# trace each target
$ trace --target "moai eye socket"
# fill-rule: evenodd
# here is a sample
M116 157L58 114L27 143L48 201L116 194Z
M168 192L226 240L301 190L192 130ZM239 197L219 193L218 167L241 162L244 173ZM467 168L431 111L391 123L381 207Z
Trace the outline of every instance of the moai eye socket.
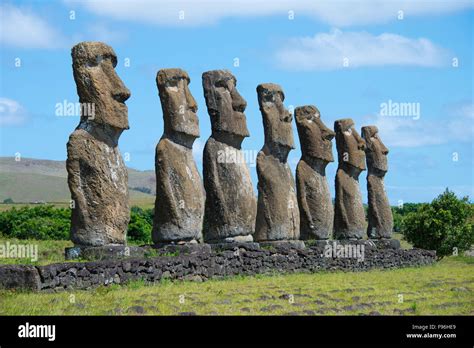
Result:
M91 57L86 63L87 67L95 67L99 66L102 62L109 60L110 60L114 68L116 67L117 63L117 58L113 55L105 54L107 55L96 55L95 57Z
M215 86L219 88L223 88L228 89L228 85L227 83L228 79L220 79L215 82Z
M271 92L264 92L262 96L262 101L265 102L273 102L274 100L274 94Z

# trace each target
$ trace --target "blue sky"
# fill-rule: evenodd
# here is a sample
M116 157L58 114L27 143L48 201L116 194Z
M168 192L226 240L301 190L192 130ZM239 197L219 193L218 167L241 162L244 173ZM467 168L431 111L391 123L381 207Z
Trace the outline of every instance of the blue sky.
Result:
M154 168L154 149L163 131L162 113L155 82L156 73L160 68L179 67L187 71L191 79L190 89L198 103L201 135L194 145L195 157L200 168L202 151L211 129L202 91L201 73L214 69L230 69L237 78L239 92L247 101L246 115L251 137L244 141L243 150L257 152L263 145L262 117L258 109L256 87L259 83L272 82L280 84L285 91L287 108L314 103L319 109L323 120L330 129L337 118L354 118L358 130L365 125L377 125L382 139L389 148L389 171L384 182L391 203L430 201L447 187L459 194L473 196L473 130L474 118L473 95L473 5L472 1L288 1L235 0L230 4L220 1L102 1L3 1L1 6L0 37L1 50L0 121L0 156L13 156L18 152L24 157L65 160L67 139L78 123L79 117L56 116L55 109L57 103L78 101L72 74L70 48L79 41L103 41L111 45L118 55L117 72L133 95L128 101L130 128L120 139L120 150L130 155L128 166L141 170ZM419 113L383 114L381 105L390 103L394 105L409 105L419 109ZM294 171L301 154L295 126L296 149L290 153L289 162ZM327 166L328 180L333 191L337 162ZM365 172L360 177L362 193L366 197ZM250 162L253 182L257 182L255 166Z

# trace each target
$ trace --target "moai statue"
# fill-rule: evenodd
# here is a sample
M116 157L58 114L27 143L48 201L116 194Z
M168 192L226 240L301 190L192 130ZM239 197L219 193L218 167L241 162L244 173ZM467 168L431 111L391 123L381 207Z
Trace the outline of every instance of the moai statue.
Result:
M212 134L205 145L203 159L203 172L206 197L203 234L205 241L210 243L227 242L253 242L252 234L254 233L256 212L256 199L251 180L250 173L241 150L241 142L250 135L247 128L245 114L246 102L236 89L236 79L229 71L221 70L207 71L202 75L204 94L209 115L211 119Z
M258 189L258 200L256 226L254 237L255 241L264 242L293 241L299 239L300 220L294 179L287 161L288 154L294 147L292 128L292 114L283 106L284 96L282 88L275 84L260 84L257 88L258 100L263 119L265 138L265 143L262 149L258 154L257 159Z
M126 232L130 217L128 189L128 174L118 147L118 140L123 131L129 128L127 107L125 101L130 97L130 93L114 70L118 60L114 51L109 45L98 42L82 42L72 48L73 72L82 111L79 125L70 136L67 145L67 159L68 185L72 196L71 207L71 239L77 247L105 246L110 245L123 245L126 241Z
M365 233L365 214L358 179L360 173L366 169L365 164L365 142L356 131L354 127L354 123L352 119L342 119L336 121L334 125L336 136L336 144L338 155L338 168L336 176L335 185L336 194L335 201L334 234L334 239L362 239Z
M199 136L199 122L196 114L197 104L190 92L188 86L190 80L188 74L180 69L163 69L158 72L156 80L162 107L164 122L164 133L156 148L155 162L156 180L156 189L155 212L152 237L155 244L175 243L175 244L200 242L202 238L202 227L204 208L204 190L198 170L192 154L192 145Z
M365 150L368 170L367 180L368 198L368 225L367 234L369 238L378 239L387 239L391 238L393 226L393 218L391 208L384 187L384 177L388 169L387 160L388 149L385 146L378 135L378 130L376 126L367 126L362 128L361 132L366 144Z
M300 216L300 236L302 240L328 240L332 232L333 226L334 212L333 205L325 171L326 166L330 163L334 161L332 151L332 139L336 136L334 132L325 126L321 119L319 110L315 106L309 105L295 108L295 116L301 147L302 156L297 166L296 173L296 181L298 201Z

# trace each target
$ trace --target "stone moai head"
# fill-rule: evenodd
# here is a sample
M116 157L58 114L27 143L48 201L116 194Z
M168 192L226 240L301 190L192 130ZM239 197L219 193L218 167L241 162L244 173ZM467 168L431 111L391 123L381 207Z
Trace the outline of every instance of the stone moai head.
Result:
M269 83L257 85L258 100L260 109L263 116L263 120L265 137L265 144L274 155L285 161L290 150L295 148L294 143L292 127L292 115L285 107L283 103L285 98L282 88L276 84Z
M244 112L247 105L246 101L239 93L236 88L237 80L228 70L214 70L203 73L202 77L204 94L209 115L210 115L213 135L224 133L239 139L241 143L244 138L249 136L249 132L247 126Z
M77 92L81 103L91 103L94 107L94 115L81 115L81 122L92 122L96 124L107 125L119 130L129 129L128 114L128 109L125 102L130 96L130 92L125 86L117 74L114 69L117 63L117 57L113 49L109 46L100 42L81 42L72 48L73 73L77 88Z
M375 126L366 126L361 129L362 136L366 143L365 153L366 153L368 169L370 173L381 174L385 174L388 169L387 159L387 155L389 151L383 143L378 135L378 128Z
M190 79L187 73L181 69L163 69L158 71L156 81L163 112L164 124L164 133L172 139L181 143L186 146L191 147L195 139L199 137L199 121L197 115L197 104L188 87Z
M295 116L298 133L300 140L302 155L310 158L319 159L326 162L333 162L334 160L332 152L332 140L335 136L335 133L330 129L325 126L321 119L319 110L314 105L308 105L295 108Z
M336 144L337 148L339 165L348 164L360 171L366 170L365 157L365 142L357 132L354 127L354 121L351 119L341 119L336 121L335 122L334 127L336 135Z

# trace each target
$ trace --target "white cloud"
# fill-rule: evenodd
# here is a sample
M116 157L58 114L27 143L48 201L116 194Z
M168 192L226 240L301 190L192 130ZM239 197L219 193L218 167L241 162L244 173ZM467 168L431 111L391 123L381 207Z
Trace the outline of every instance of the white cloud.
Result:
M129 37L128 33L122 30L118 30L112 29L108 26L102 23L95 23L90 24L85 27L81 33L77 33L72 37L71 44L83 41L97 41L106 42L110 44L126 41Z
M461 110L471 110L470 113L460 113L456 110L444 116L441 122L439 117L435 120L430 120L422 115L419 119L414 119L410 117L394 116L385 116L379 115L367 117L363 124L372 124L378 127L381 137L386 145L390 147L413 147L435 145L443 144L451 142L474 142L474 116L472 112L474 106L471 102L459 104Z
M5 98L0 98L0 126L4 127L5 126L11 126L22 125L26 120L26 110L16 101L11 99Z
M366 32L345 32L335 29L328 33L319 33L312 37L293 38L287 41L284 46L275 53L277 63L285 69L309 71L314 70L326 70L375 66L399 65L408 66L433 67L449 64L449 55L447 51L424 38L414 39L395 34L385 33L376 36Z
M7 45L24 48L56 48L64 45L64 40L61 34L52 27L44 20L29 10L4 4L0 6L1 19L0 30L0 42Z
M364 0L301 0L297 1L285 0L235 0L231 1L213 0L116 0L81 0L64 0L68 4L77 4L96 14L110 17L116 19L143 22L159 25L209 25L230 17L256 17L273 15L288 18L289 11L294 11L295 17L310 17L340 27L354 25L360 25L385 22L398 20L399 10L403 11L404 18L416 16L439 14L445 14L473 7L472 1L466 0L447 1L443 0L374 0L370 1ZM184 11L184 20L179 20L179 11Z

